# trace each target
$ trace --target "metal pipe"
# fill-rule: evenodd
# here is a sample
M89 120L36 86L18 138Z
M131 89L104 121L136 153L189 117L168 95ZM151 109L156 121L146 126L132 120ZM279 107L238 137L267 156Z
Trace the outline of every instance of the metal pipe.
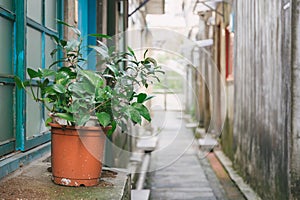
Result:
M136 190L142 190L144 186L144 181L145 183L147 173L150 163L150 153L145 153L143 161L141 168L140 174L136 184Z
M141 8L147 3L151 0L144 0L135 10L131 12L128 16L129 17L139 10Z

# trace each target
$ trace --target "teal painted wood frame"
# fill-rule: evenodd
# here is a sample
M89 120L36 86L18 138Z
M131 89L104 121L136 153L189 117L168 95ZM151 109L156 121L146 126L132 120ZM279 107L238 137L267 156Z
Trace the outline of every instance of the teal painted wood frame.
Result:
M8 10L1 7L0 8L0 16L4 17L11 20L15 20L15 14L12 12Z
M25 67L25 34L25 22L26 18L25 5L26 2L22 0L15 0L15 6L16 4L15 11L16 9L15 33L15 42L16 40L14 56L15 62L15 75L17 75L22 80L24 80L25 75L24 71ZM25 126L25 122L24 118L25 114L25 108L24 104L25 100L25 94L24 90L19 90L21 89L16 88L16 129L15 131L16 135L16 144L15 149L23 151L24 150L25 142L25 130L24 132Z
M26 25L27 25L33 28L42 33L42 52L45 52L45 43L46 35L51 36L56 35L54 36L58 36L62 38L63 34L63 28L60 24L57 28L57 31L48 28L44 25L45 23L45 14L42 15L42 24L40 24L31 19L27 17L27 14L25 14L26 20L26 24L24 29L26 30ZM25 122L23 125L24 134L23 136L24 140L24 144L22 149L20 150L24 151L49 141L51 139L50 132L47 132L43 134L33 138L27 140L26 137L26 131ZM57 17L59 20L63 20L63 15L64 7L63 0L57 0ZM42 53L42 68L45 68L45 55L46 54ZM45 13L45 0L42 0L42 5L43 10L42 13ZM24 101L23 104L23 108L25 111L26 107L26 101ZM24 112L23 118L26 120L26 116ZM42 110L44 111L44 106L42 106ZM25 6L27 2L26 0L25 0ZM24 72L26 68L27 67L24 67ZM61 52L60 54L57 56L61 56ZM24 79L25 77L25 72L24 74ZM44 117L44 113L43 113L42 114ZM26 11L26 7L25 10L23 11ZM26 66L25 63L24 66Z
M14 151L15 149L15 140L11 141L9 141L5 143L0 146L0 156L8 154Z
M16 140L15 138L11 138L10 140L3 142L0 145L0 156L7 154L14 151L15 149L16 144ZM8 20L13 23L15 22L16 18L16 14L10 10L0 7L0 17L1 17ZM8 85L14 85L13 75L1 75L0 77L0 81L1 85L7 86ZM15 33L12 34L15 35ZM13 44L14 46L16 45L14 44ZM15 47L14 48L15 50ZM15 64L15 61L14 62Z
M55 35L61 37L63 36L63 27L58 25L57 31L52 30L34 21L27 17L26 8L27 0L13 0L13 4L14 6L13 11L8 10L4 8L0 7L0 16L5 18L13 22L14 31L13 32L14 42L13 46L14 46L13 58L14 62L14 75L4 75L0 76L0 83L6 85L14 85L14 81L13 78L16 74L21 80L25 80L26 66L26 29L27 25L41 32L42 34L42 47L41 49L44 53L45 49L45 35L50 35L48 36ZM20 90L16 88L15 91L15 139L0 144L0 156L14 151L24 151L39 145L48 141L51 139L49 133L44 134L38 137L26 141L26 95L24 90ZM62 0L57 0L57 19L63 19L64 1ZM42 65L41 67L45 68L45 59L43 56L42 60ZM43 19L42 24L45 24L45 18L43 14ZM43 5L45 4L45 0L42 0ZM41 54L44 56L46 54Z
M96 70L96 59L95 55L91 53L91 49L88 48L89 45L96 45L96 38L87 35L96 33L97 19L96 20L97 12L97 1L95 0L88 0L90 1L83 0L79 0L78 3L78 27L80 30L84 40L83 41L83 46L85 47L82 52L85 59L88 59L88 65L83 67L88 69L91 70Z
M0 163L0 180L12 172L20 168L20 166L22 166L26 165L35 160L42 157L43 156L48 154L51 149L51 147L50 143L46 143L46 144L41 145L38 147L28 151L21 154L16 154L4 160L1 160Z

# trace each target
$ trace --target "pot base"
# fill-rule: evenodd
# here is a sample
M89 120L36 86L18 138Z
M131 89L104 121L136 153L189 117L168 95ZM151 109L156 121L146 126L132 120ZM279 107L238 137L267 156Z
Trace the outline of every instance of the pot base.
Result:
M93 179L78 179L55 177L53 175L52 179L55 184L57 184L65 186L71 186L75 187L84 186L95 186L99 184L99 178Z

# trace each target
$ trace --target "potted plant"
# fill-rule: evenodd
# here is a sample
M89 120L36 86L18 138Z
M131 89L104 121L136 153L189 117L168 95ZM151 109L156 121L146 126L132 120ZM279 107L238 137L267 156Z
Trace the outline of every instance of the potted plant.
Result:
M81 33L78 29L63 22L58 22L73 30L77 37L69 40L61 39L54 36L53 39L58 46L51 53L51 57L62 51L63 56L51 64L48 68L35 70L30 68L26 69L30 80L21 81L19 77L15 77L15 82L18 87L26 90L36 102L43 103L49 112L49 117L46 121L47 125L51 126L51 135L52 139L51 148L52 173L54 183L69 186L78 186L82 185L87 186L97 185L101 174L103 152L106 135L112 134L118 125L124 130L128 121L135 123L141 124L143 118L149 121L151 120L150 114L148 109L143 103L153 97L141 92L137 92L139 86L147 87L154 79L158 79L156 73L163 73L153 58L147 56L147 51L145 52L143 60L137 60L134 51L128 47L128 52L118 52L112 47L107 47L103 42L99 41L97 46L88 46L98 54L97 61L97 71L91 71L84 69L84 65L88 61L83 58L83 50ZM90 36L109 39L108 35L94 34Z

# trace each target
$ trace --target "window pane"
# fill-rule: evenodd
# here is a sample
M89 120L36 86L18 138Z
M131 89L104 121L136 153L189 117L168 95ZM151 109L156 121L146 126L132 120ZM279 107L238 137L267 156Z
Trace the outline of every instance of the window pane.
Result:
M34 29L30 27L27 27L27 55L26 59L27 63L27 68L32 68L36 69L41 68L41 60L42 54L41 50L42 44L41 40L42 34Z
M42 22L42 0L27 0L27 16L39 23L41 24Z
M41 135L42 130L43 131L44 128L43 124L44 126L42 115L43 115L42 111L42 107L41 104L38 103L33 100L32 99L30 95L27 95L26 100L26 111L27 109L26 116L26 133L27 139L29 139L33 137Z
M54 55L53 59L50 54L56 46L54 42L53 41L50 36L46 36L45 52L45 60L46 68L50 66L56 59L55 58L56 55Z
M12 40L13 26L12 22L1 17L0 18L0 42L1 46L0 51L0 74L5 74L5 75L9 74L13 74L12 65L12 55L13 49Z
M12 11L12 2L14 1L10 0L0 0L0 7L3 7L7 9Z
M14 132L13 113L14 108L13 110L14 103L13 99L14 87L12 86L0 86L0 97L1 101L0 106L0 113L5 113L5 115L2 114L0 118L0 128L1 126L0 133L0 142L1 142L14 138Z
M57 5L56 0L45 0L45 18L46 26L55 30L56 30L56 17L57 19L56 13L57 7L56 7Z

